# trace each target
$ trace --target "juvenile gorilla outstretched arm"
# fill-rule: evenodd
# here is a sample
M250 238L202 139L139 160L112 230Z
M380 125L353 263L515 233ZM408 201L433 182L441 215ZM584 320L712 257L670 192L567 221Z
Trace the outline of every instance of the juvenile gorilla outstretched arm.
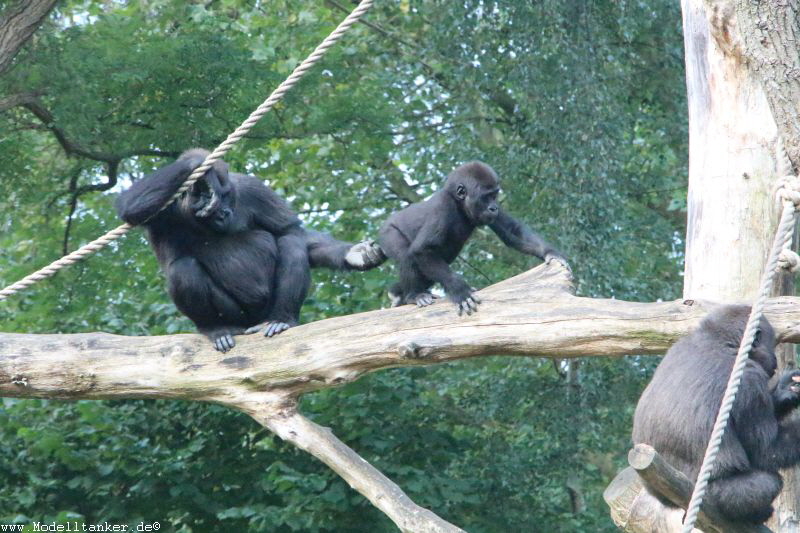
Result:
M569 269L567 262L563 255L550 245L543 239L526 225L500 209L497 218L489 226L498 236L504 244L514 249L526 254L535 256L548 262L552 259L557 260Z

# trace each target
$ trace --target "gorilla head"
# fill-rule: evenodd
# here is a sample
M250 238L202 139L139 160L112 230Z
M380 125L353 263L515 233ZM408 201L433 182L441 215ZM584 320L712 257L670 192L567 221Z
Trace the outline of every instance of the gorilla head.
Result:
M483 163L476 161L462 165L449 174L445 183L445 190L455 198L462 211L475 226L491 224L496 220L499 213L497 198L499 191L499 179L491 167Z
M193 219L200 226L217 233L234 233L245 228L235 216L237 195L228 173L228 165L222 161L218 161L199 179L193 184L181 205L181 209L188 218ZM205 158L206 151L201 149L193 149L185 152L180 156L179 160L189 160L195 166L200 165Z

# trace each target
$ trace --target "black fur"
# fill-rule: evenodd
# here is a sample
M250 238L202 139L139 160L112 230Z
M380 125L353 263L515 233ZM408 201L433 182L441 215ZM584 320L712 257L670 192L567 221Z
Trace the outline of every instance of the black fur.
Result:
M381 229L379 241L385 254L398 262L401 280L388 291L395 305L416 303L419 307L433 303L433 296L427 291L436 282L440 283L451 300L458 305L459 314L476 312L479 301L468 283L450 269L449 265L456 258L476 227L487 224L506 245L522 252L548 260L557 260L568 268L563 256L527 227L503 211L498 205L499 181L493 169L482 162L471 162L457 168L448 177L443 188L426 201L413 204L391 215Z
M365 270L380 264L384 258L376 246L367 242L354 245L337 240L329 235L304 229L296 215L281 197L255 177L228 172L226 163L218 162L181 198L163 211L158 211L176 191L185 179L206 157L208 151L196 149L185 152L178 160L135 183L118 197L116 206L120 217L128 223L146 226L148 237L167 280L169 293L178 308L195 323L199 331L210 338L219 351L227 351L235 345L233 335L263 330L266 335L272 336L298 323L300 310L309 288L311 267L321 266L332 268Z
M765 522L773 511L771 504L783 485L778 469L800 463L800 421L786 417L800 402L800 385L792 379L800 375L800 371L786 371L771 388L767 383L776 371L775 334L767 319L762 317L759 334L749 358L710 480L706 499L714 502L730 520L757 523ZM706 317L697 329L674 344L661 362L639 401L634 417L633 441L650 445L694 482L698 473L750 311L750 306L724 306Z

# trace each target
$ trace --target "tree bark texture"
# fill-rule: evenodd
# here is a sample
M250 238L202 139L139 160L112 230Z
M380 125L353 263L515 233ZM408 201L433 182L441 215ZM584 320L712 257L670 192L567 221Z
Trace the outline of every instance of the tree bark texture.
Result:
M766 255L776 226L778 211L774 196L777 180L798 167L800 152L800 130L798 119L800 57L797 52L797 2L780 0L682 0L689 109L690 157L687 242L684 297L729 300L751 298L757 291ZM785 489L776 501L776 511L769 525L777 532L799 532L798 511L800 504L797 468L784 472ZM794 366L795 346L785 345L777 348L781 369ZM776 283L774 295L793 294L793 276L782 274Z
M17 0L11 2L9 6L0 13L0 76L8 69L13 59L25 43L45 19L47 15L56 4L58 0Z

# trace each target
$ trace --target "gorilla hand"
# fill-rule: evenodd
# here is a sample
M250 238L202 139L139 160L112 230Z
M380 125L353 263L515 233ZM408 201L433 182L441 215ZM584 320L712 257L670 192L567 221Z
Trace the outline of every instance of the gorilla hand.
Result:
M779 378L772 393L775 407L776 414L779 418L786 415L800 404L800 370L786 370Z
M571 273L572 271L570 266L565 258L556 252L551 252L545 255L544 262L549 265L555 263L559 265Z

